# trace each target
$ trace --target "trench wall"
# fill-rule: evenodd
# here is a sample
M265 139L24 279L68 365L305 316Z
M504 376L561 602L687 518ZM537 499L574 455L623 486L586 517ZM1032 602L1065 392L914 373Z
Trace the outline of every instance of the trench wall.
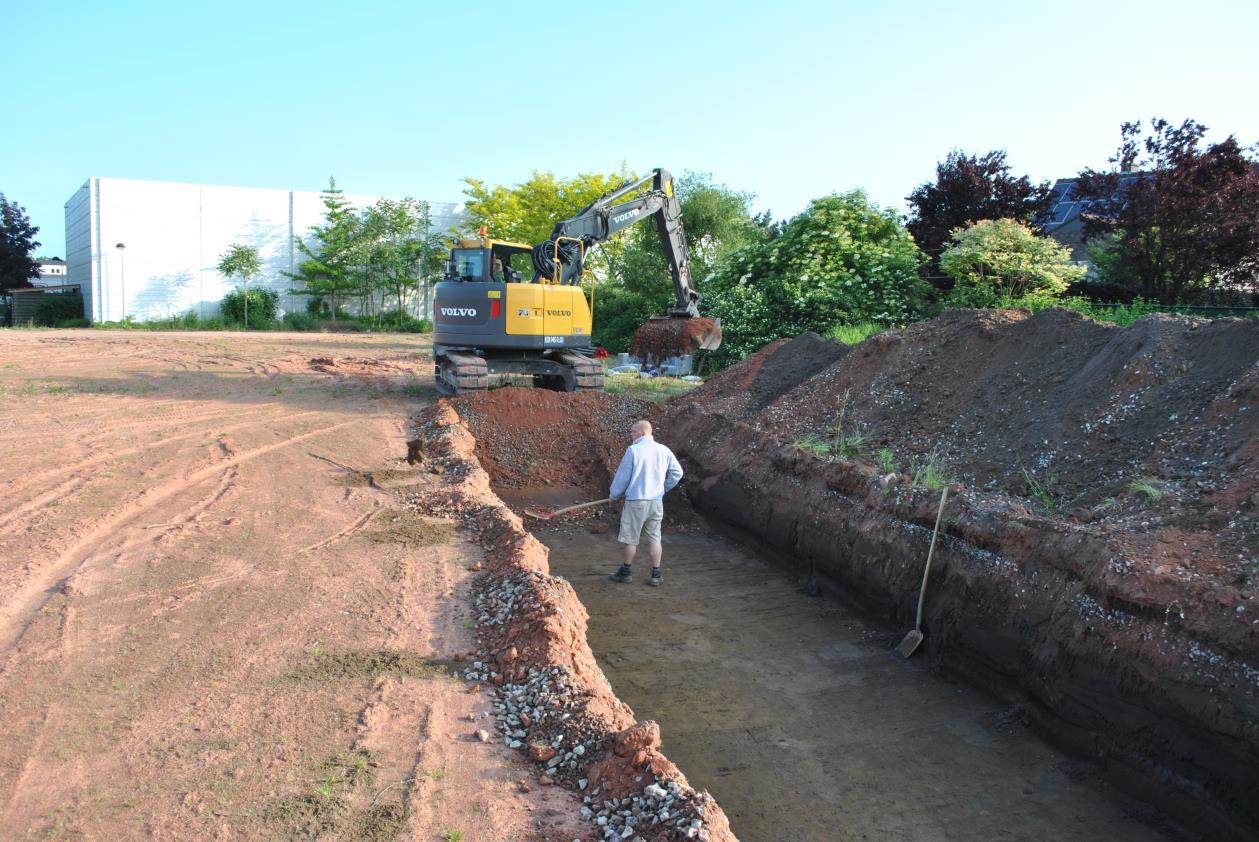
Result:
M921 657L1024 709L1028 723L1065 749L1099 762L1114 783L1149 800L1203 839L1254 839L1259 828L1259 676L1238 641L1213 635L1211 624L1197 621L1211 606L1167 604L1132 589L1122 545L1106 528L1037 517L1012 498L955 487L951 492L927 594ZM694 403L671 409L664 434L688 465L687 493L698 510L773 550L795 571L879 621L904 630L912 629L921 576L940 492L892 480L859 463L826 462Z

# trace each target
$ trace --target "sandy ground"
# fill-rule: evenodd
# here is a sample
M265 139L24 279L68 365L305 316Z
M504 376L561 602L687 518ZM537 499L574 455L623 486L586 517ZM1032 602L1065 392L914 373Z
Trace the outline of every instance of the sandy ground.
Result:
M630 586L606 580L619 561L614 512L603 513L612 530L596 535L583 520L532 525L538 538L550 547L552 571L570 580L590 614L589 641L615 692L641 717L659 721L666 754L684 770L692 784L712 792L741 840L922 840L1156 840L1174 838L1149 808L1126 798L1101 781L1098 769L1050 749L1021 723L1019 711L928 671L923 660L905 662L890 651L900 637L870 625L839 604L801 594L796 581L753 552L708 531L675 499L672 516L682 518L683 527L664 530L666 587L646 588L647 560L643 557ZM580 497L581 489L550 489L540 494L550 505ZM521 505L531 494L516 491L506 496Z
M500 742L478 743L470 716L487 709L487 699L453 678L449 661L472 649L466 594L480 552L445 522L405 517L393 507L396 491L425 485L430 476L405 464L406 417L434 398L426 340L408 337L18 330L0 332L0 771L0 828L12 839L429 839L499 840L552 838L574 808L556 788L519 791L526 772Z

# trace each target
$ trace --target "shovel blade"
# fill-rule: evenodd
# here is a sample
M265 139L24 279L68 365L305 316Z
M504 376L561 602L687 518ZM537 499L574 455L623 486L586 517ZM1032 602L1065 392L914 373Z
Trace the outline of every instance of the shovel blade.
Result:
M545 520L554 519L555 515L551 513L542 513L527 509L523 512L528 516L536 519Z
M907 659L912 656L924 639L923 633L916 629L909 632L897 647L897 651L903 658Z

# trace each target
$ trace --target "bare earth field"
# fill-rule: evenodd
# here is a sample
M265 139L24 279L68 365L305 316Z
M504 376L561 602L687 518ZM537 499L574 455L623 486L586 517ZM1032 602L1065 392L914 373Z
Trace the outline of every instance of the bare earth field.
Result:
M450 664L473 648L467 593L482 550L461 540L452 523L393 508L399 490L421 490L433 477L405 463L405 419L434 398L426 339L302 334L162 333L0 331L0 824L5 839L432 839L500 840L550 837L576 808L560 788L521 788L524 766L501 742L479 743L469 717L491 706L484 692L468 692Z

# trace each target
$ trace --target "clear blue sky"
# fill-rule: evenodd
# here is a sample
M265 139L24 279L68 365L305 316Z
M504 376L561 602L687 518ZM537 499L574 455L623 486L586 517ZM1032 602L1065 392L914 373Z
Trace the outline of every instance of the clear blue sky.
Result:
M1006 148L1015 171L1047 180L1106 163L1123 120L1191 117L1248 145L1259 140L1258 2L1086 2L705 2L561 3L307 2L303 3L35 2L1 0L0 33L8 82L0 96L0 192L27 208L47 254L64 254L64 203L89 175L319 190L332 174L347 192L460 201L463 176L514 184L538 168L566 174L619 167L706 171L728 185L757 193L757 206L781 217L800 212L813 197L863 186L877 202L903 209L903 198L952 147L974 152Z

